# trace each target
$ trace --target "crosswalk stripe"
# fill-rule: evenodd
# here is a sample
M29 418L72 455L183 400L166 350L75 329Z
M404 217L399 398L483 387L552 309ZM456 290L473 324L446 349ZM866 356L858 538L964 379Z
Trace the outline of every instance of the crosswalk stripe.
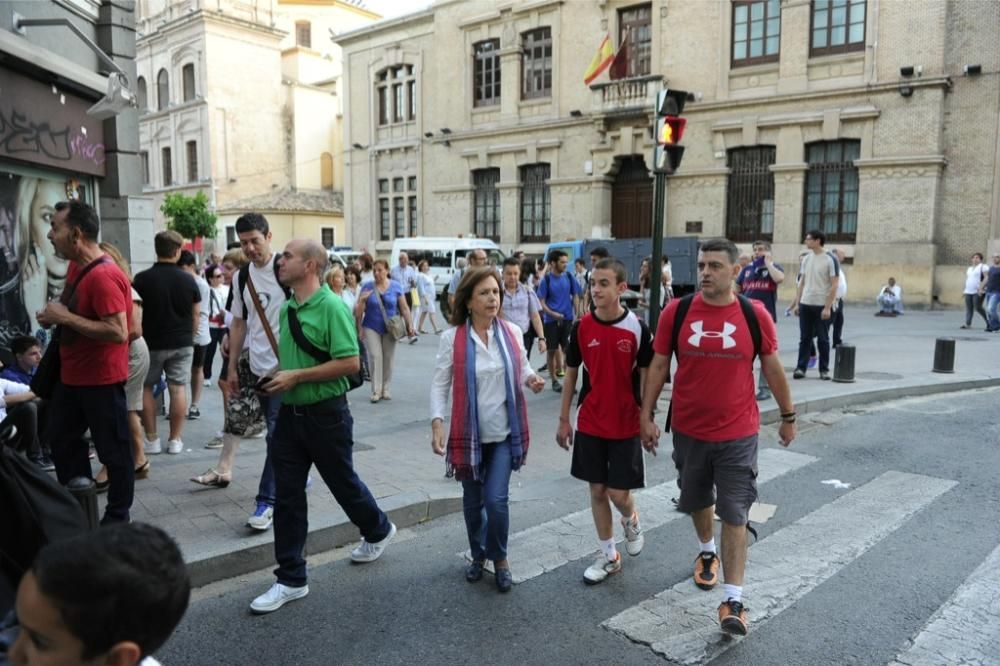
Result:
M512 557L512 574L515 584L529 580L596 551L598 546L591 511L587 508L512 534L508 540L508 551ZM636 492L636 503L643 529L647 531L686 516L673 510L670 498L678 494L676 479L665 482ZM758 456L758 483L765 483L817 460L814 456L778 449L761 449ZM464 557L469 551L458 554Z
M1000 599L996 592L996 582L1000 577L1000 546L998 546L964 582L949 600L933 615L925 628L914 639L911 646L897 657L889 666L938 666L942 664L985 664L984 655L997 654L997 645L1000 640Z
M807 515L755 544L749 549L746 590L751 630L781 612L901 526L916 513L955 485L953 481L889 470L868 483ZM689 578L607 620L602 625L636 642L649 645L653 651L671 660L686 664L711 660L736 643L719 629L716 613L719 594L706 595L697 590Z

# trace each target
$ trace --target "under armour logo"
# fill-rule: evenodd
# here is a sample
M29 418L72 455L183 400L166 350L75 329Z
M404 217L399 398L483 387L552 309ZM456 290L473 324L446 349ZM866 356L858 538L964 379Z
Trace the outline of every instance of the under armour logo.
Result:
M705 337L714 338L722 338L722 349L728 349L736 346L736 341L731 334L738 330L736 326L728 322L724 322L722 331L703 331L704 322L700 320L691 323L690 327L694 334L689 337L688 342L695 347L700 347L701 339Z

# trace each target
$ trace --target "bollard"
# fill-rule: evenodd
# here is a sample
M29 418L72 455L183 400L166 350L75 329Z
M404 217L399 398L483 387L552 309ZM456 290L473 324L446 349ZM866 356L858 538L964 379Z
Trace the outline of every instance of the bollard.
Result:
M98 528L99 524L97 504L97 495L95 482L90 478L81 476L72 478L66 486L69 491L77 500L80 504L85 514L89 529L93 530Z
M933 372L938 373L954 373L955 349L955 339L951 338L938 338L936 342L933 365Z
M853 345L841 344L836 349L834 367L833 378L833 382L851 383L855 381L855 361L856 349Z

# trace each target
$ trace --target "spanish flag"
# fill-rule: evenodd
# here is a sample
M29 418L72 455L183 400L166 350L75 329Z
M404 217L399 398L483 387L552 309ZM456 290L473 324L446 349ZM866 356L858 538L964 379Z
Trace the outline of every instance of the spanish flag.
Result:
M610 66L615 57L615 52L611 43L610 34L606 33L585 74L584 82L587 86Z

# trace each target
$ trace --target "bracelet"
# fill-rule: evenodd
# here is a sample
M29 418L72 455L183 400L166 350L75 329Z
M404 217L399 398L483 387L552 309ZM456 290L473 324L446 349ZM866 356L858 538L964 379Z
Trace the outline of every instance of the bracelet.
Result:
M793 424L797 421L795 417L791 417L789 418L783 418L781 419L782 423L789 424Z
M789 418L789 417L793 418L797 416L797 412L793 410L793 411L788 412L784 412L780 414L781 418Z

